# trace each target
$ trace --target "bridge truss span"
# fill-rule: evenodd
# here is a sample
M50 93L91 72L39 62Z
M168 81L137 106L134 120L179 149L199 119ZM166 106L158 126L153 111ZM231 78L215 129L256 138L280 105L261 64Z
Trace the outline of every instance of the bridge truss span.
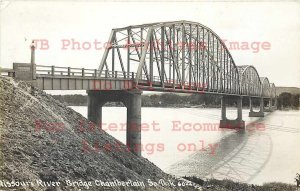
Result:
M137 85L150 86L154 89L165 88L172 88L175 90L187 90L234 94L240 94L239 83L240 85L238 69L230 53L223 42L218 35L214 33L211 29L198 23L185 21L178 21L176 22L167 22L130 26L123 28L113 29L108 42L109 46L105 51L99 67L100 75L105 71L111 71L108 73L114 73L114 71L122 71L124 79L131 72L136 73L134 81Z
M245 65L241 66L238 66L239 75L240 79L240 93L243 95L256 96L260 97L261 95L262 84L258 73L256 69L253 66L249 65Z
M264 98L276 98L275 85L270 83L267 77L260 77L256 69L250 65L236 65L236 64L226 46L219 36L209 28L199 23L187 21L176 21L174 22L161 22L130 26L122 28L116 28L112 30L105 50L98 69L74 68L69 67L36 65L34 61L34 46L32 46L32 55L31 63L14 63L13 70L2 70L3 73L6 72L8 76L13 76L17 79L31 81L38 87L46 90L100 90L104 89L119 90L125 90L136 89L152 91L178 92L193 93L208 93L226 96L240 96Z

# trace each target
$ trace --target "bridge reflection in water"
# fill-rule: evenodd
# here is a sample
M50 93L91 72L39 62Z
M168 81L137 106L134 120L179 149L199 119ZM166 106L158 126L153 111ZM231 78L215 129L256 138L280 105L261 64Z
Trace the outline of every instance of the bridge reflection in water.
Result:
M213 156L208 152L196 152L185 159L174 164L169 169L167 172L178 176L195 176L203 178L228 179L240 182L250 182L260 171L270 159L272 152L272 140L267 132L252 132L241 129L240 130L228 136L223 138L218 142L219 150Z

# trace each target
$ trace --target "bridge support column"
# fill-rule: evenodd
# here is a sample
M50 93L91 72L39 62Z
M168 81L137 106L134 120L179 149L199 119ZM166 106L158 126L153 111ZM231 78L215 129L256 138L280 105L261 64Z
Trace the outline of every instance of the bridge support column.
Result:
M251 100L250 102L251 106L250 107L249 117L264 117L264 103L263 98L260 98L260 110L257 112L253 111L252 102ZM250 96L250 100L252 99Z
M239 121L243 121L244 122L242 119L242 97L238 97L237 100L237 120Z
M233 120L231 120L227 119L226 114L226 108L227 98L224 96L223 95L221 102L221 107L222 119L220 121L220 128L233 128L231 129L240 128L245 128L245 121L242 120L242 97L238 97L237 100L237 119Z
M264 109L265 112L271 112L272 110L272 106L271 108L272 102L271 98L269 98L267 108Z
M221 106L222 120L227 120L226 113L226 97L223 96L221 100Z
M138 90L128 90L130 91L122 90L109 90L95 91L89 90L91 91L87 91L88 95L88 119L92 122L94 122L97 126L101 128L102 124L102 106L107 102L122 102L127 108L127 121L126 144L128 149L134 154L141 157L141 97L142 91Z
M251 97L249 97L249 106L250 112L253 112L253 108L252 101Z
M102 128L102 107L105 103L100 97L100 96L95 93L88 93L88 120L94 123L100 128Z
M136 90L132 90L127 93L124 102L127 108L127 122L126 143L129 150L133 153L138 156L141 156L141 93L143 92Z

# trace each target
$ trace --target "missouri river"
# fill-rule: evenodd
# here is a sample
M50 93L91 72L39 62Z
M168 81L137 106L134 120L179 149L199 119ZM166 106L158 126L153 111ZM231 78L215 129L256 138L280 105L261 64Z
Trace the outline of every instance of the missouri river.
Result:
M220 109L200 108L152 108L142 107L142 155L166 172L177 176L194 175L203 178L209 178L213 177L219 179L226 178L243 182L258 184L277 181L295 184L294 180L296 173L300 173L300 111L277 111L270 113L265 113L265 118L248 118L248 110L243 109L243 120L245 120L247 126L245 130L233 130L219 129L218 124L220 119L221 113ZM124 143L126 143L126 107L103 107L103 123L102 127L105 131ZM83 106L72 106L73 109L87 117L87 108ZM236 109L230 107L227 111L227 117L233 120L236 116Z

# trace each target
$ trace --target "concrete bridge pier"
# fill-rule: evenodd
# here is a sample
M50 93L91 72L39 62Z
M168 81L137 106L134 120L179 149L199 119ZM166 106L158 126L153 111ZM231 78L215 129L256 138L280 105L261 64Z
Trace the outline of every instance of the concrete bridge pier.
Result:
M251 97L249 97L249 106L250 112L253 112L253 106Z
M226 105L228 101L228 98L225 96L223 96L221 100L221 114L222 118L220 121L220 128L230 128L234 129L237 128L245 128L245 121L242 120L242 97L238 96L237 99L237 118L233 120L231 120L227 119L226 114Z
M277 98L271 98L270 109L272 111L276 110L277 108Z
M275 98L274 105L274 109L277 110L277 98Z
M97 127L102 128L102 106L107 102L122 102L127 108L127 117L126 144L128 149L137 156L141 156L141 97L142 91L138 90L102 90L98 91L91 90L87 91L88 97L88 119L97 125Z
M263 98L260 98L260 110L257 112L253 111L253 108L252 99L250 96L249 100L250 108L249 117L264 117L264 102Z
M92 122L100 128L102 128L102 106L106 103L103 100L99 99L99 95L98 95L94 92L89 91L88 94L88 120Z
M265 108L264 109L265 112L272 112L272 98L271 98L267 100L267 107Z
M131 152L138 156L141 156L141 91L132 91L128 92L123 103L126 105L127 109L127 123L126 142L127 146Z

